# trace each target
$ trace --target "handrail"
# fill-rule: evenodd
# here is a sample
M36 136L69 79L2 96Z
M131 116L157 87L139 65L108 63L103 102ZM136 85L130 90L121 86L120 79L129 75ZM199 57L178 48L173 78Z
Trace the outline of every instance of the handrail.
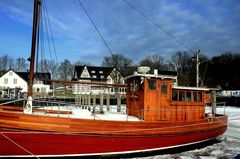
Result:
M7 104L14 103L14 102L23 101L27 99L18 99L16 100L12 100L7 102L1 103L0 102L0 106Z

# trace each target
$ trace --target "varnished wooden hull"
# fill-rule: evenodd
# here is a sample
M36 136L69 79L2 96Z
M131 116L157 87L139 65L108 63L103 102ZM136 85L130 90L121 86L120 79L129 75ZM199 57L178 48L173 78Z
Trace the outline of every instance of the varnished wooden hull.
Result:
M215 137L224 133L227 127L227 116L220 116L215 118L212 123L207 120L183 123L153 122L117 122L109 121L87 120L64 118L49 117L23 114L19 113L5 112L0 112L1 133L0 140L0 156L30 156L35 155L40 157L43 156L80 156L97 155L118 154L158 150L186 145L201 142Z

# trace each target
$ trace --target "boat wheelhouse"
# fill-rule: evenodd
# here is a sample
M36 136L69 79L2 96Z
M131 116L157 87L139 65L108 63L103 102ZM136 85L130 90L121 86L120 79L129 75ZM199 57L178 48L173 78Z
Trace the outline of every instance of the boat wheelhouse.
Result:
M210 90L207 88L193 87L189 87L177 86L175 82L176 80L176 75L162 75L157 74L157 70L155 70L155 74L137 73L133 75L126 78L127 82L129 86L127 92L127 106L128 114L139 118L145 121L163 121L180 122L184 122L205 119L205 92Z

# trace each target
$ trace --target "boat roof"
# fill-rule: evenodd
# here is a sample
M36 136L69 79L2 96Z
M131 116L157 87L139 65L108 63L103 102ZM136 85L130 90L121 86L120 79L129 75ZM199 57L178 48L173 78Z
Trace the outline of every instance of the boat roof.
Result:
M175 79L178 77L175 75L169 75L157 74L159 75L151 74L147 74L135 73L132 75L128 76L125 78L123 79L125 80L132 79L130 78L143 77L157 78L164 79Z
M192 90L205 91L209 91L210 89L211 88L199 87L193 87L183 86L179 86L173 85L173 87L171 88L175 89L188 90Z

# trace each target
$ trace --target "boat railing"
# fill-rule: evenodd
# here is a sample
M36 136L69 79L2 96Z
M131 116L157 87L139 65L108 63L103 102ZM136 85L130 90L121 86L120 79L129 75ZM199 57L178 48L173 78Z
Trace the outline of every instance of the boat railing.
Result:
M226 108L226 102L217 102L216 105L217 108L223 108L223 114L226 115L226 111L225 106ZM218 112L220 112L219 110Z
M211 106L206 106L206 111L207 113L211 113L215 115L218 114L226 115L226 102L218 102L217 101L216 106L214 109L214 107L210 105ZM217 110L214 110L215 108Z
M90 111L94 117L94 119L98 119L96 114L103 114L107 112L114 113L119 113L126 114L126 121L130 120L129 119L129 116L133 116L137 117L140 121L143 121L145 117L146 119L146 114L152 115L153 116L160 121L185 120L193 120L197 117L197 118L202 117L204 117L206 112L210 111L210 109L205 111L205 108L189 108L183 109L169 108L151 109L131 110L126 108L126 105L121 104L119 108L119 105L98 105L94 103L86 104L79 105L74 101L63 99L60 101L56 99L52 98L35 98L33 101L33 112L36 113L43 113L47 115L53 114L57 114L59 116L62 114L66 115L71 118L71 114L72 108L70 107L75 107L79 109L84 109ZM226 113L225 108L226 103L224 102L219 102L221 103L217 103L217 107L221 109L221 112ZM23 103L22 110L26 104L26 99L20 99Z
M94 119L97 119L97 117L95 117L95 114L104 114L104 112L110 112L121 113L126 114L126 104L116 105L101 105L94 103L81 103L83 104L76 103L74 100L73 102L65 99L62 99L62 101L57 101L57 100L53 98L49 98L47 99L35 99L33 100L34 104L33 103L34 107L32 108L36 108L44 110L55 110L60 112L65 111L69 111L69 113L73 106L74 107L79 109L86 110L90 111L94 117ZM46 114L48 113L46 112L45 112ZM37 109L32 109L35 110ZM62 113L57 113L60 114ZM69 115L68 117L70 117ZM70 113L69 114L70 116Z

